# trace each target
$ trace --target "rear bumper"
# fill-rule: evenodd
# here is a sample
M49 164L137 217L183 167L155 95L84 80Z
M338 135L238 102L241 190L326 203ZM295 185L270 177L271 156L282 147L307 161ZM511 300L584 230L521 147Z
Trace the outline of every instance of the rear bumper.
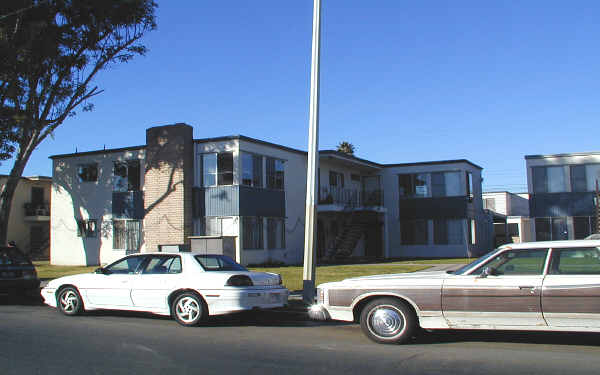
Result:
M324 321L332 319L329 313L326 308L321 305L317 304L318 305L313 305L308 309L308 313L309 317L313 320Z
M288 304L289 290L282 288L276 289L254 289L232 290L208 291L204 291L204 297L208 305L210 315L218 315L240 311L262 309L271 309L283 307Z
M0 292L27 291L31 291L38 290L40 285L40 279L12 279L4 280L0 279Z

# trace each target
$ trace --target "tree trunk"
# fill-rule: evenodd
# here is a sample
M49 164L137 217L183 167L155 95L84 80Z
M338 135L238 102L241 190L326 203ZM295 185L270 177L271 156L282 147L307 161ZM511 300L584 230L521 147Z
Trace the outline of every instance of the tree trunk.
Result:
M10 214L12 206L12 201L20 179L30 157L32 152L35 148L33 140L31 138L25 147L20 149L18 154L15 160L11 171L5 184L0 189L0 245L4 245L8 244L9 238L8 227Z

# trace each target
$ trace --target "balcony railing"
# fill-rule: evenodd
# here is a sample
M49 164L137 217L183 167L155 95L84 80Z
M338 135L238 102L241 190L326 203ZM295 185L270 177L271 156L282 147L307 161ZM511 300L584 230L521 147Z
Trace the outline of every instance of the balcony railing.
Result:
M321 205L325 205L330 204L352 207L383 206L383 190L378 189L376 190L364 190L340 188L329 186L322 186L319 190L319 198L318 203Z
M48 202L44 202L46 203L25 203L24 208L26 217L37 216L50 216L50 206Z

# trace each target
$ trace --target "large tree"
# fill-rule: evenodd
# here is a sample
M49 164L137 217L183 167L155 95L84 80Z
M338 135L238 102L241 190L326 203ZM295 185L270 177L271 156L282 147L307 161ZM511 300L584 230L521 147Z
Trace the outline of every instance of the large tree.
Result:
M146 47L139 41L147 32L156 28L155 9L157 5L153 0L1 0L0 5L0 160L12 158L14 162L7 181L0 189L0 244L6 244L8 223L13 196L19 180L32 153L38 145L69 117L75 115L77 110L92 110L92 105L89 100L102 92L93 82L97 73L113 64L127 62L137 55L145 55Z
M350 155L354 155L355 150L355 146L353 144L346 141L343 141L338 144L336 151Z

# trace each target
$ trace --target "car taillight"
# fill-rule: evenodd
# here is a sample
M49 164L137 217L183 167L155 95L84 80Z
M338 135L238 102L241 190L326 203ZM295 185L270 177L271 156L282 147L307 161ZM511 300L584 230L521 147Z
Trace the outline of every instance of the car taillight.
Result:
M226 284L226 286L237 286L235 287L242 286L253 286L253 283L249 276L243 275L234 275L229 278Z

